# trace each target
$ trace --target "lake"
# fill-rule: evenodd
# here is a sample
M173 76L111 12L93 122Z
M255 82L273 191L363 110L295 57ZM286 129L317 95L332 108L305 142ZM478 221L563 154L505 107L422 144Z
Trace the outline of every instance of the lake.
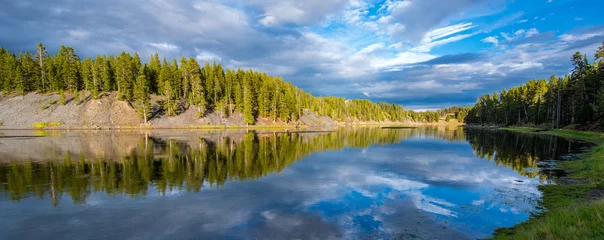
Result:
M548 160L569 159L573 154L586 150L586 144L551 136L478 129L446 128L386 129L366 128L342 128L331 131L211 131L189 130L109 131L0 131L0 239L342 239L471 239L489 237L498 227L510 227L529 218L530 214L542 211L538 205L541 196L538 185L556 183L556 176L564 172L552 168Z

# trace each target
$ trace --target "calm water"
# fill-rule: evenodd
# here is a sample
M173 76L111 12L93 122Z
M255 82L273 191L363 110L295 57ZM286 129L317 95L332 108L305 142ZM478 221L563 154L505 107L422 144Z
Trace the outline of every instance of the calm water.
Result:
M254 132L160 131L138 132L96 131L54 132L0 131L0 239L273 239L373 239L377 238L468 239L488 237L497 227L509 227L528 218L530 213L539 211L537 205L541 195L536 186L551 183L552 177L539 170L537 162L561 158L569 152L581 151L583 145L555 137L496 131L435 128L409 129L348 128L330 132Z

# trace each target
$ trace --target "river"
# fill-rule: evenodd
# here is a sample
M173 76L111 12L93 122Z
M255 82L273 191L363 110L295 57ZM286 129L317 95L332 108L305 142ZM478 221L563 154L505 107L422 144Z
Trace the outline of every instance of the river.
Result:
M283 130L243 131L160 130L137 131L0 131L0 239L400 239L470 239L490 237L496 228L510 227L529 218L531 213L542 211L538 205L541 196L538 185L555 184L556 176L563 171L552 171L549 160L567 159L573 154L586 150L586 144L551 136L478 129L448 128L385 129L363 127L359 128L342 128L331 131L287 131Z

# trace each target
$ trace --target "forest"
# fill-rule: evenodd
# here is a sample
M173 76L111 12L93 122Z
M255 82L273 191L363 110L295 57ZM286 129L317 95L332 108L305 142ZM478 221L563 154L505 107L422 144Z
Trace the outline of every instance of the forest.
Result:
M321 116L327 116L336 121L393 121L438 122L442 116L448 121L453 118L463 122L466 112L435 111L419 112L404 109L402 105L338 97L316 97L300 89L279 77L270 76L265 73L239 69L224 69L220 63L206 63L202 66L194 58L162 59L156 54L151 55L147 63L143 63L139 55L123 52L118 56L99 55L94 58L80 58L71 47L61 46L57 54L53 55L49 54L44 45L39 43L34 53L22 52L17 55L0 47L0 93L22 95L31 92L60 94L60 103L64 105L68 94L72 96L76 104L80 104L87 93L97 100L105 93L116 92L118 100L128 101L134 107L145 122L158 111L167 116L173 116L193 108L200 118L211 112L217 112L222 117L227 117L236 112L242 113L246 124L254 124L259 117L273 121L294 122L308 109ZM159 109L152 108L153 99L159 99Z
M467 124L494 125L527 125L527 124L549 128L560 128L568 126L584 130L604 127L604 41L596 52L592 63L590 63L588 56L579 52L575 53L571 58L574 67L570 73L562 77L553 75L548 79L531 80L519 86L479 97L475 105L469 112L465 120Z

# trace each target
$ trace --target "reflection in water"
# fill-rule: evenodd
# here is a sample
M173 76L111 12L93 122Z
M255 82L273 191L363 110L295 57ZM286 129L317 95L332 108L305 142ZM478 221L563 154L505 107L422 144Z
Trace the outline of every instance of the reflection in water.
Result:
M535 171L538 162L550 160L558 160L562 155L578 153L588 146L585 142L570 141L553 135L526 134L508 131L503 131L483 129L471 129L466 129L468 143L470 143L476 155L481 158L485 158L490 161L494 161L497 165L502 165L513 169L523 176L527 176L533 178L538 177L542 183L548 181L548 175Z
M30 193L41 198L50 197L54 205L58 204L61 194L68 193L75 203L83 203L88 193L102 191L111 195L122 194L134 196L147 194L148 186L152 185L162 195L175 189L199 192L205 184L221 186L228 180L256 179L272 172L279 172L301 158L314 152L347 148L360 148L372 146L397 143L410 136L436 136L454 141L463 139L463 131L439 131L435 128L418 131L383 130L378 128L357 128L326 132L260 133L251 132L220 136L213 135L196 137L190 136L186 139L175 139L155 137L151 134L139 135L104 135L105 140L113 145L109 149L124 155L114 158L103 158L109 154L90 147L100 143L97 134L86 136L76 136L74 140L83 143L82 147L70 145L67 150L60 148L66 144L60 139L61 145L54 142L35 142L25 147L19 143L21 149L40 153L41 159L51 155L55 159L39 162L34 162L12 156L11 163L0 165L0 191L9 193L11 199L18 200L25 198ZM45 132L37 131L37 135L50 136L58 136L60 132Z
M108 208L112 201L120 206L105 211L104 221L124 221L133 226L141 224L141 231L114 231L115 237L126 238L130 232L153 234L149 219L129 219L141 214L173 217L174 222L192 227L183 232L170 234L163 237L190 238L194 236L248 238L346 238L352 236L448 238L488 237L496 227L509 226L526 219L533 210L539 196L534 178L543 183L548 178L534 169L538 161L554 159L582 146L557 137L519 134L508 132L468 129L431 128L411 129L344 128L329 132L228 132L170 131L126 132L103 131L93 132L5 132L0 141L0 193L14 205L4 205L0 196L0 211L7 212L24 210L28 216L0 218L6 225L0 229L8 234L0 237L17 238L52 236L59 238L79 238L97 231L84 228L78 235L64 235L63 226L44 222L47 230L34 233L16 231L25 224L42 224L36 219L51 210L32 209L30 203L35 195L55 211L56 217L77 218L90 224L89 215L94 215L94 209L81 210L78 206L99 204ZM184 205L192 213L175 215ZM158 197L172 203L152 200Z

